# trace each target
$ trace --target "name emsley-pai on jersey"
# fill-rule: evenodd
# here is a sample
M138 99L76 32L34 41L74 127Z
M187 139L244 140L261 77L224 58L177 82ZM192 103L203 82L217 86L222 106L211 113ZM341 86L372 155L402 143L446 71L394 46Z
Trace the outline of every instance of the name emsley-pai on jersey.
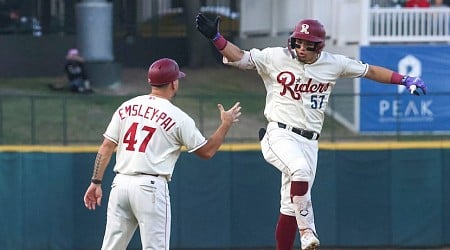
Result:
M151 120L160 125L163 129L167 131L171 129L176 123L173 119L164 112L159 112L161 111L152 107L140 104L135 104L133 105L129 105L118 109L118 113L121 120L131 116L138 116L147 119Z

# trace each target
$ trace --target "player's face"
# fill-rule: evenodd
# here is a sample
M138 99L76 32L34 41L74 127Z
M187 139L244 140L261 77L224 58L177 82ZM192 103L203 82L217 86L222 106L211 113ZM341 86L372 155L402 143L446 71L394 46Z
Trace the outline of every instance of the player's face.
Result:
M298 60L304 63L309 64L313 63L317 60L318 56L318 52L316 52L316 43L312 42L306 40L296 39L295 46L295 51L297 55Z

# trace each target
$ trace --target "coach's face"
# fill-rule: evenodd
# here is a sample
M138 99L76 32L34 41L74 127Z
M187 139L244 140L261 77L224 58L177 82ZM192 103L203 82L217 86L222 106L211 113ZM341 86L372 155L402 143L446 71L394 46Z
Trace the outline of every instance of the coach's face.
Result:
M316 52L316 48L317 44L313 42L305 40L297 39L296 38L295 47L295 51L297 55L298 60L303 63L307 64L311 64L315 62L317 60L319 52Z

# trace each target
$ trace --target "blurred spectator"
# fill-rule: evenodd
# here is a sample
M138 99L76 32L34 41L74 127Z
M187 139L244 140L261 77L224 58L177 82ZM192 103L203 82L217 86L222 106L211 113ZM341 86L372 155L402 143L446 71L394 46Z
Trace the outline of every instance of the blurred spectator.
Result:
M7 31L9 31L13 29L19 21L20 16L19 15L19 11L3 2L0 2L0 29Z
M71 91L81 93L89 93L93 91L90 87L90 82L86 75L85 64L84 60L79 53L78 49L73 48L68 51L66 58L66 62L64 68L67 77L69 81L70 89Z
M405 2L405 7L410 8L416 7L423 8L430 7L430 2L427 0L409 0Z
M34 36L42 36L42 29L40 23L38 19L34 17L30 17L21 15L20 10L13 5L6 4L5 2L0 2L0 34L31 34Z
M397 1L393 0L372 0L371 2L371 6L374 7L395 7Z
M432 7L448 7L450 3L449 3L450 1L442 0L434 0L432 4Z

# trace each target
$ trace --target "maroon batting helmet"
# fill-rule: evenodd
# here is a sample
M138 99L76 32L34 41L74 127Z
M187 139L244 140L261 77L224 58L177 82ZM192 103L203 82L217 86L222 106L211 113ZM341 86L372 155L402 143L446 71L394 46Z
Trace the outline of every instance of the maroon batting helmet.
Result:
M316 42L315 51L320 52L324 48L325 44L326 33L324 28L322 24L318 21L313 19L303 19L296 25L293 32L290 37L290 45L293 50L295 47L295 40L298 39L314 42Z
M160 86L174 81L180 78L185 77L185 73L181 72L178 65L174 60L167 58L163 58L156 61L149 67L148 72L148 81L151 85L156 86Z

